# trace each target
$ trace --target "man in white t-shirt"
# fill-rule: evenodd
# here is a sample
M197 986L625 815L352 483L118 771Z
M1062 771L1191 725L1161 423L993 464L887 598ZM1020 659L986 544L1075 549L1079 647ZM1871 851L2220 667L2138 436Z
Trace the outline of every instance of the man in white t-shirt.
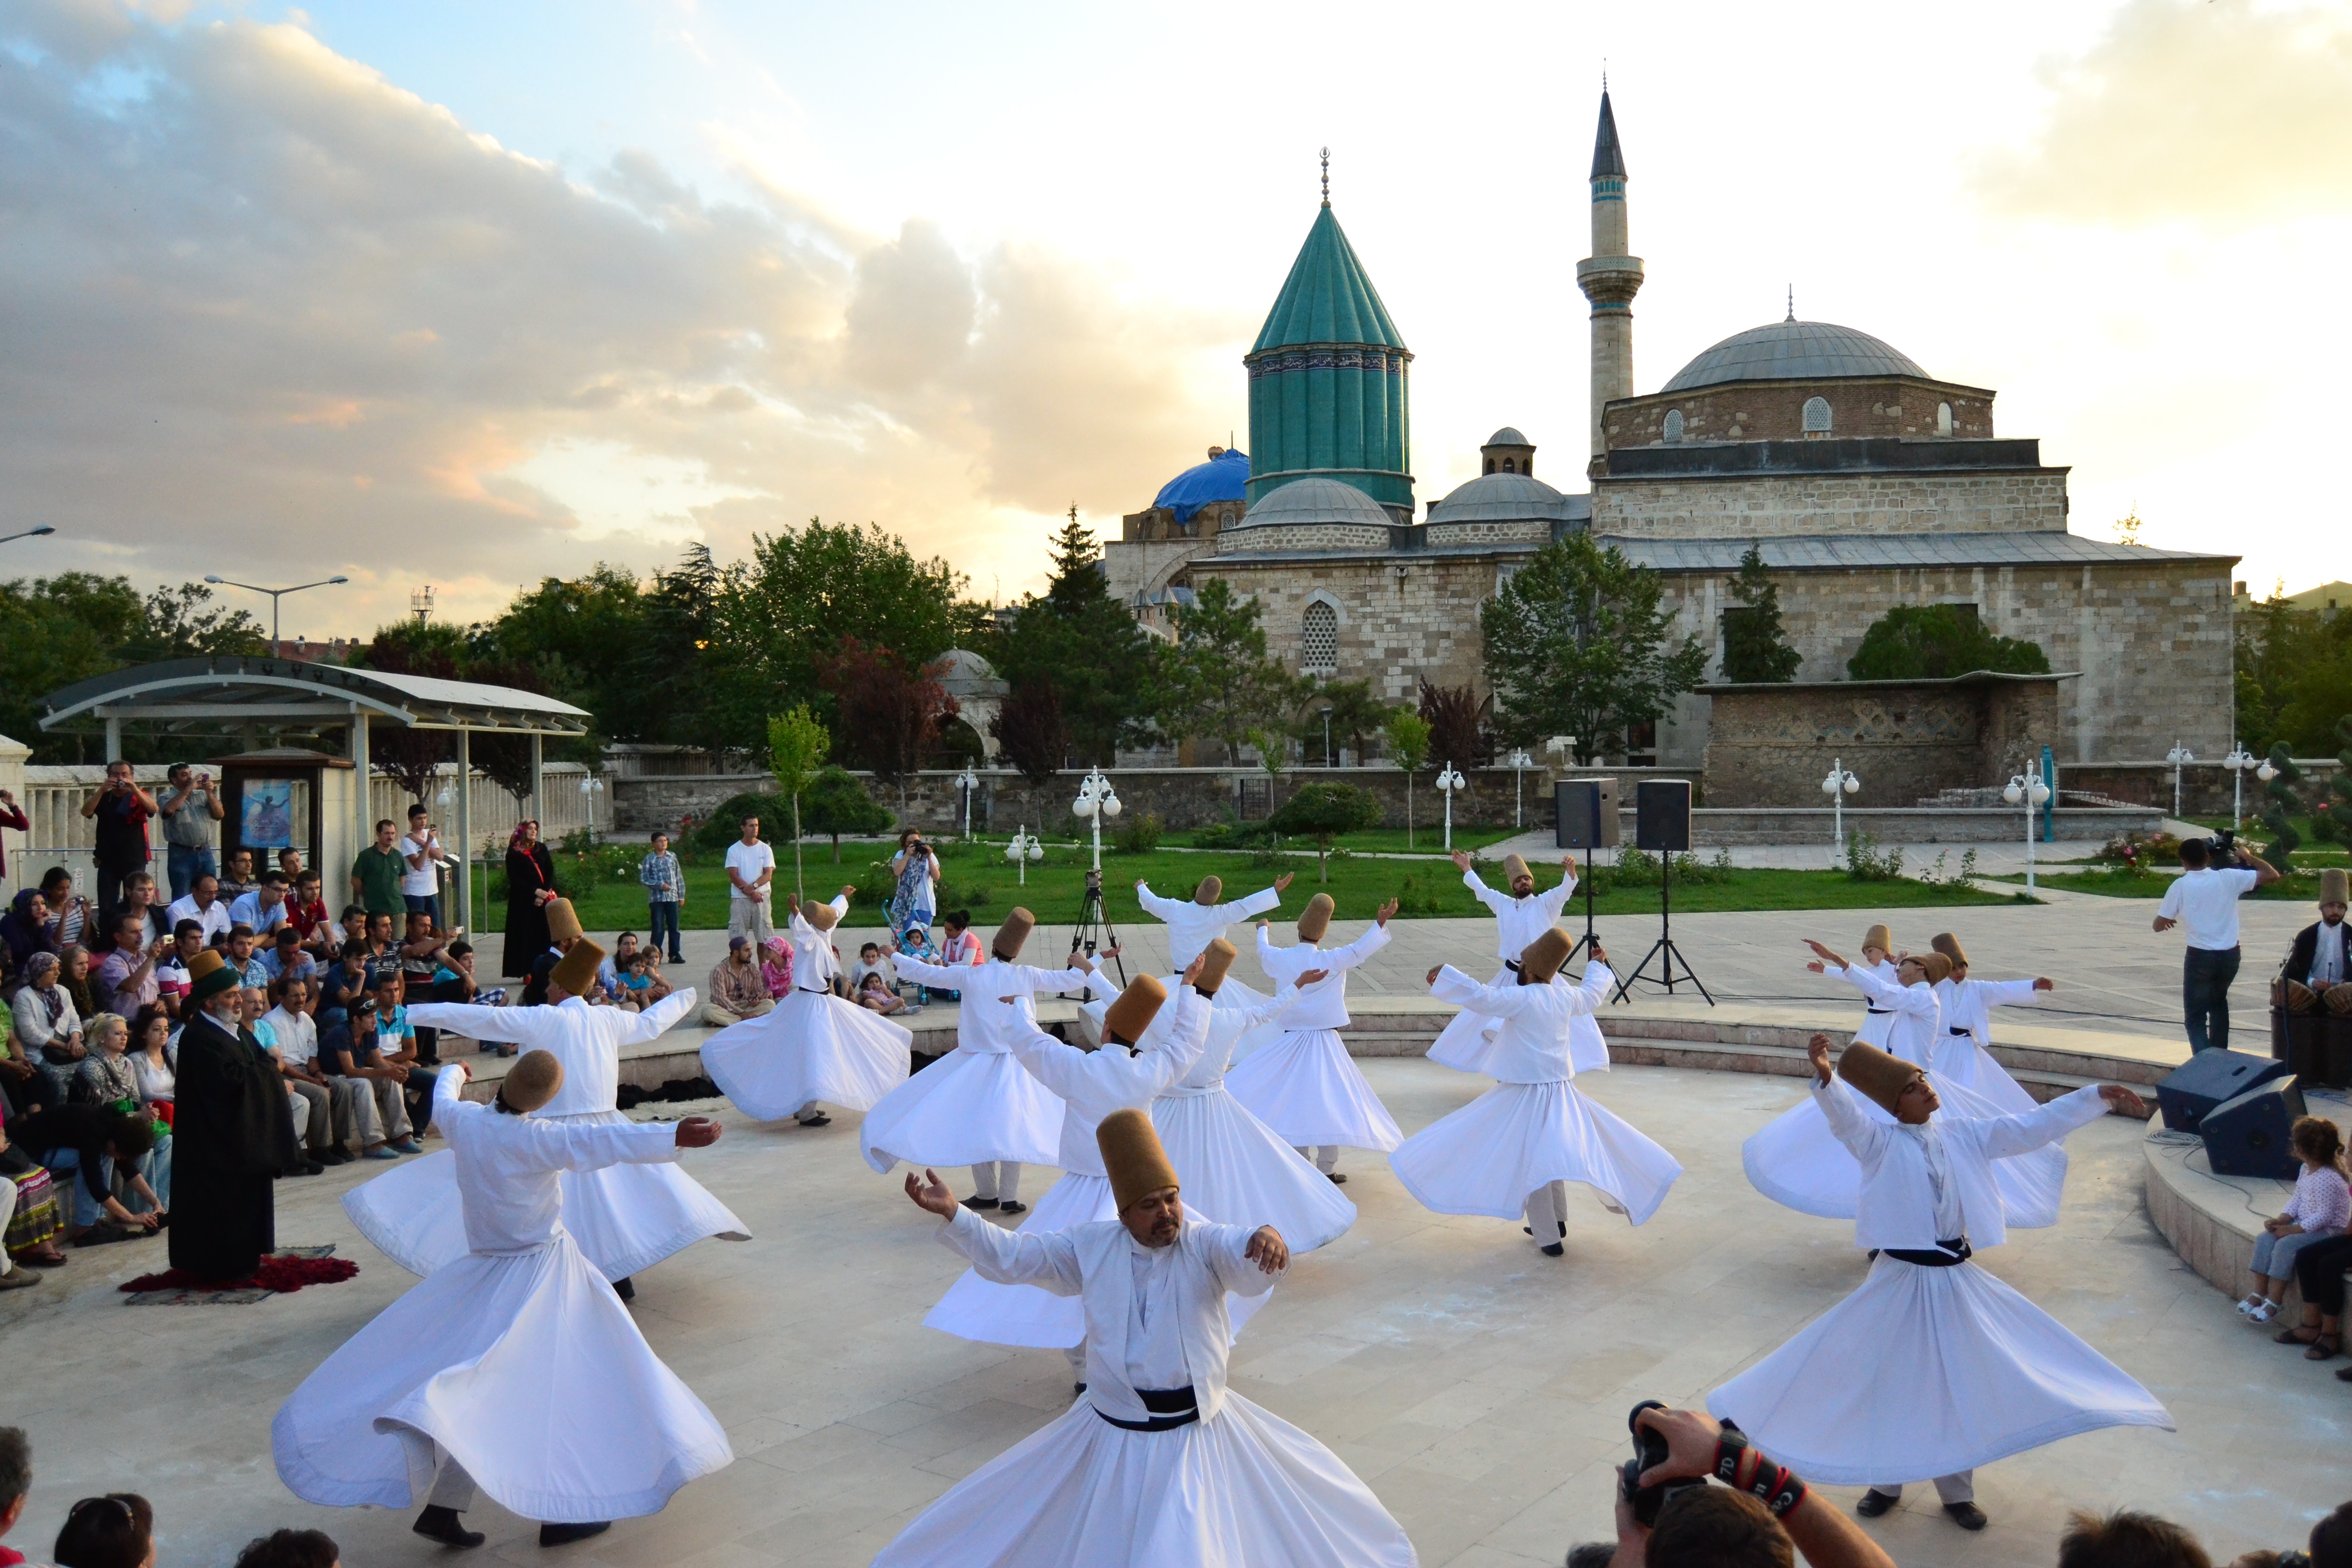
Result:
M2279 879L2279 872L2233 840L2230 864L2216 868L2208 840L2192 839L2182 842L2179 852L2185 869L2163 896L2152 928L2159 933L2182 924L2187 943L2183 986L2187 1035L2193 1052L2228 1047L2229 1022L2228 992L2241 963L2237 900L2256 888Z
M215 936L225 937L234 923L228 904L217 898L217 879L209 873L199 872L194 879L190 893L173 901L166 910L166 918L176 927L181 921L195 921L202 929L205 939L208 944Z
M404 863L400 884L405 911L431 913L436 927L441 924L439 873L446 854L428 819L427 808L421 801L411 805L408 815L408 831L397 846Z
M742 818L740 839L728 847L725 861L730 886L730 935L749 936L762 951L773 936L771 885L776 862L772 848L760 840L760 820L754 814Z

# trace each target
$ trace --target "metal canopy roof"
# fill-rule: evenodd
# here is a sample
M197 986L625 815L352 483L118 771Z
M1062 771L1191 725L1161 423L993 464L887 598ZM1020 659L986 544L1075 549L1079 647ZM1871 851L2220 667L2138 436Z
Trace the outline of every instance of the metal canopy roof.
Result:
M93 721L211 722L258 721L280 723L308 721L328 728L348 723L355 710L400 727L570 736L585 734L592 715L554 699L516 689L275 658L217 656L162 661L113 671L49 693L42 730L85 727Z

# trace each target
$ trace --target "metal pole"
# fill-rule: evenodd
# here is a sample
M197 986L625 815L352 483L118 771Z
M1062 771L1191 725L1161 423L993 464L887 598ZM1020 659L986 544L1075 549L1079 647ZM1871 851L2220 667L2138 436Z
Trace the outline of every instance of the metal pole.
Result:
M2036 775L2028 774L2023 793L2026 825L2026 846L2028 853L2028 892L2036 891L2036 867L2034 848L2034 827L2033 817L2035 806L2032 793Z
M543 752L543 735L534 731L530 738L530 810L533 817L541 821L541 839L547 837L546 810L544 802Z
M472 856L470 731L461 727L457 733L456 763L457 770L457 833L459 842L458 863L458 886L455 904L456 923L472 931L471 878Z
M355 775L355 803L353 856L373 840L370 741L370 718L365 709L356 703L352 705L350 747Z

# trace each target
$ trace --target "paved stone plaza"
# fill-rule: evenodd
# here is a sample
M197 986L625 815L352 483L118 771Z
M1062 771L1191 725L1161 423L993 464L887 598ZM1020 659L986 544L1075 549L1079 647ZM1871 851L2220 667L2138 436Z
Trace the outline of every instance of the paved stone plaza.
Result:
M1791 1079L1629 1068L1582 1086L1672 1149L1687 1169L1659 1216L1637 1232L1579 1196L1566 1259L1541 1258L1515 1225L1426 1214L1370 1154L1342 1158L1361 1217L1347 1237L1302 1261L1236 1349L1234 1387L1330 1443L1382 1497L1432 1566L1557 1563L1571 1542L1605 1536L1627 1408L1646 1396L1689 1404L1838 1300L1863 1274L1848 1225L1798 1216L1754 1194L1739 1173L1738 1142L1801 1092ZM630 1568L862 1563L931 1497L1065 1408L1069 1377L1060 1355L970 1344L919 1327L960 1267L921 1215L857 1157L856 1116L814 1131L752 1124L727 1110L728 1136L688 1167L748 1221L754 1242L705 1244L639 1277L636 1314L651 1342L727 1425L738 1461L651 1519L625 1522L564 1561ZM1987 1263L2153 1389L2183 1429L2100 1432L1980 1472L1990 1531L1965 1536L1919 1497L1874 1529L1905 1564L2046 1564L2069 1506L2147 1505L2190 1522L2219 1554L2299 1541L2315 1514L2344 1500L2352 1391L2249 1328L2164 1246L2144 1213L2137 1124L2110 1117L2076 1134L2062 1225L2013 1236ZM336 1244L363 1268L357 1280L243 1307L124 1307L114 1284L163 1264L160 1241L79 1253L38 1289L0 1300L0 1331L15 1352L6 1418L33 1431L38 1475L31 1510L11 1543L44 1549L73 1498L114 1487L156 1500L166 1564L221 1564L252 1533L289 1521L328 1528L352 1565L439 1562L443 1553L407 1533L408 1514L312 1509L283 1490L268 1458L270 1415L300 1377L411 1281L356 1237L336 1200L372 1169L279 1184L281 1242ZM2147 934L2147 906L2082 900L2040 909L1966 910L1897 924L1908 942L1951 923L1990 973L2105 963L2077 988L2151 1053L2186 1051L2158 1025L2177 991L2178 946ZM1795 968L1797 933L1859 934L1863 914L1700 916L1677 928L1721 994L1842 1023L1853 1005ZM1408 1058L1361 1064L1408 1134L1474 1097L1486 1083ZM1363 988L1399 992L1431 962L1480 952L1478 922L1405 922ZM2249 906L2247 1009L2279 943L2300 911ZM492 1535L483 1559L546 1563L529 1528L485 1501L475 1520ZM1633 948L1640 921L1603 922L1612 946Z

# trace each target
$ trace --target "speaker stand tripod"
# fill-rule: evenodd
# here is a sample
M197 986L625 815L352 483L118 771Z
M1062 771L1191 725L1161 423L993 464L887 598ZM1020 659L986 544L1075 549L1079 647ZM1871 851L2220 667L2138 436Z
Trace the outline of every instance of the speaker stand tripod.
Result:
M1103 898L1101 871L1090 868L1087 873L1079 916L1074 925L1070 952L1074 962L1082 951L1087 957L1093 957L1103 945L1115 948L1120 945L1118 935L1108 921ZM1112 962L1122 989L1128 983L1122 959L1114 955Z
M1671 882L1673 850L1662 851L1662 915L1661 936L1639 965L1621 982L1613 1001L1624 1002L1633 983L1648 977L1661 983L1671 998L1676 981L1675 963L1681 959L1685 978L1697 989L1710 1006L1717 1005L1704 984L1671 938ZM1661 972L1654 977L1645 973L1653 960L1658 960Z
M1573 963L1580 953L1588 952L1597 944L1594 930L1593 892L1591 876L1592 850L1588 845L1582 883L1586 920L1585 932L1576 942L1565 962Z

